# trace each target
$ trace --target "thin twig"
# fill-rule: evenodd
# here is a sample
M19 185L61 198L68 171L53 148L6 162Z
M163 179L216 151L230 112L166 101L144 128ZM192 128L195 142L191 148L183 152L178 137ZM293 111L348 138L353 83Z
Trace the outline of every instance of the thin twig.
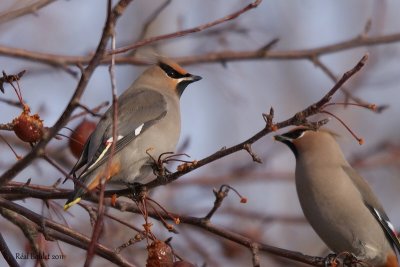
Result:
M354 49L356 48L395 43L400 41L400 33L394 34L370 37L362 37L358 36L354 38L326 46L322 46L303 50L285 50L281 51L277 50L260 51L259 48L246 51L232 51L210 52L204 54L170 58L181 65L192 65L210 63L230 62L248 60L308 60L313 57ZM59 66L70 65L76 66L88 64L92 58L91 56L69 56L56 54L44 53L11 47L4 46L0 46L0 54L7 57L18 58L46 64ZM148 61L138 57L126 56L120 56L115 59L115 64L148 65ZM100 63L106 65L110 64L111 56L103 57Z
M111 15L108 16L102 35L95 53L90 61L88 66L84 69L78 84L72 97L64 111L57 121L43 136L40 142L22 159L17 162L10 168L0 176L0 186L5 184L13 179L16 175L30 164L35 158L44 154L44 148L58 132L68 121L71 115L77 106L82 95L92 75L104 56L107 44L109 39L112 34L112 29L118 19L132 0L121 0L114 9Z
M46 161L61 173L66 177L69 176L69 173L66 171L51 158L46 154L45 154L41 156L43 157L42 158Z
M333 73L330 69L329 69L327 65L322 62L318 57L314 57L310 60L317 66L335 83L339 80L337 78ZM368 102L367 102L359 98L354 96L349 90L342 86L341 90L344 94L346 99L346 103L348 102L347 99L350 99L361 105L367 106L371 106L373 104ZM372 111L379 113L382 111L382 107L377 107L377 108Z
M37 12L38 10L55 1L56 0L39 0L29 5L27 5L21 8L11 11L4 12L0 14L0 24L17 18L25 15L28 14Z
M259 249L257 244L255 244L250 248L252 255L252 262L254 267L258 267L262 266L260 264L259 252Z
M0 232L0 250L4 258L9 265L11 267L19 267L19 265L14 256L10 250L5 240L4 239L2 234Z
M104 214L105 209L104 204L104 197L105 183L108 178L111 174L110 172L112 161L113 156L115 149L115 145L117 141L117 117L118 107L116 99L115 75L114 74L114 60L112 60L110 68L111 82L112 87L113 107L113 120L112 131L113 141L111 146L111 150L109 159L107 162L107 166L106 171L100 178L100 191L98 205L98 212L95 224L93 228L92 236L91 241L88 248L86 258L84 265L85 267L89 267L93 259L95 252L95 246L99 238L102 231ZM107 19L106 24L103 35L108 37L105 39L111 38L112 47L116 46L115 45L115 26L117 18L121 15L124 10L131 1L132 0L120 0L113 9L112 6L112 0L109 0L107 7Z
M137 41L142 40L146 35L150 26L158 17L161 13L172 1L173 0L167 0L159 6L147 19L145 23L143 25L142 30L139 36ZM115 49L114 47L113 49Z
M77 247L87 250L89 244L91 239L88 237L78 232L36 213L22 206L10 201L0 197L0 206L6 209L11 210L20 215L28 219L37 225L41 225L38 229L40 232L46 234L46 235L70 244ZM97 243L95 251L100 256L119 266L134 267L134 265L122 257L118 255L111 249L101 244Z
M79 117L89 114L95 117L102 117L100 116L102 115L97 113L103 108L108 106L109 104L109 102L108 101L104 101L97 106L91 109L84 105L80 103L76 104L81 108L85 110L70 117L69 121L71 121Z
M331 100L332 96L341 88L343 84L347 81L364 66L369 56L366 53L362 58L352 69L345 73L342 77L323 98L299 112L298 112L292 117L286 120L275 124L274 127L266 127L257 133L255 135L239 144L218 151L207 157L200 160L195 164L191 165L186 168L164 176L159 179L156 179L150 182L145 185L148 190L163 184L167 184L177 179L181 176L192 171L212 162L238 151L245 149L246 145L251 145L252 144L271 132L291 125L301 125L308 124L307 118L320 112L322 107ZM326 124L326 121L322 122Z
M115 49L109 53L112 54L118 54L123 53L128 51L132 51L140 47L152 44L158 42L162 40L173 39L187 35L192 33L199 32L225 22L235 19L249 10L255 8L260 4L261 4L262 0L257 0L252 3L237 11L224 17L208 23L192 28L168 34L147 38L128 46Z
M39 234L38 227L38 226L26 218L15 212L4 208L0 208L0 214L9 221L11 222L19 228L22 232L28 241L32 250L35 255L39 255L43 252L41 246L38 244L37 239ZM42 257L39 257L37 260L41 267L45 267L47 266Z
M13 131L14 125L13 127L13 123L7 123L5 124L0 124L0 130Z
M13 153L17 160L21 159L22 157L19 155L17 153L8 141L1 135L0 134L0 139L8 146Z
M270 253L275 255L314 266L325 267L325 258L320 257L316 257L305 255L301 253L279 248L258 242L253 241L249 238L234 232L215 225L208 221L203 218L199 218L195 217L187 216L176 214L172 214L175 216L180 218L181 223L185 224L192 225L213 234L218 236L232 241L243 246L251 249L258 246L259 251ZM118 201L114 208L119 209L130 212L137 213L139 212L138 208L134 205L126 202ZM149 212L148 215L155 219L159 219L154 212Z
M19 101L18 101L7 99L0 98L0 102L2 102L11 106L18 107L16 108L21 108L23 107Z
M215 199L214 204L212 208L204 218L205 221L210 221L211 218L220 207L223 201L228 194L230 188L225 186L221 186L219 190L217 192L214 188L214 193Z

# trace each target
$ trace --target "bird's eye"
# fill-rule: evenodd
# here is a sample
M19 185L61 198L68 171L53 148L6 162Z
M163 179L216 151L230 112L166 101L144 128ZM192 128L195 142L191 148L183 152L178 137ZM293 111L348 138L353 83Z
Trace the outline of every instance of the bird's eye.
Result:
M187 76L191 74L184 74L180 73L170 66L164 63L159 63L160 68L170 77L174 79L182 79L180 78L189 77Z

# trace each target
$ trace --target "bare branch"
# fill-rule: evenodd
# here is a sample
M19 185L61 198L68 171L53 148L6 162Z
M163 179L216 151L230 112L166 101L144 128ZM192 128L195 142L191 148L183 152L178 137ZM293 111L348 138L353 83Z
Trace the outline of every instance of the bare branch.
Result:
M18 101L7 99L0 98L0 102L2 102L11 106L12 106L16 107L21 108L23 107L21 103Z
M69 121L73 120L84 115L89 114L95 117L101 117L101 115L97 113L101 110L101 109L108 106L109 104L109 102L108 101L104 101L97 106L91 109L84 105L80 103L78 103L78 106L84 110L84 111L74 115L70 117Z
M8 11L0 14L0 24L17 18L25 15L28 14L37 12L40 9L55 1L56 0L39 0L31 4L18 9L12 11Z
M113 50L111 53L114 54L118 54L137 49L137 48L158 42L162 40L173 39L184 36L191 33L199 32L217 25L234 19L238 17L249 10L255 8L260 4L261 4L262 0L256 0L256 1L235 12L217 20L189 29L176 32L172 33L148 38L137 42L131 45Z
M151 24L157 19L160 14L172 1L173 0L167 0L159 6L147 19L142 28L142 30L138 38L138 40L140 40L144 38ZM113 50L115 49L114 47Z
M400 33L372 37L362 36L358 36L348 40L325 46L302 50L291 50L281 51L271 50L263 51L259 49L244 51L231 51L213 52L199 55L171 58L181 65L192 65L208 63L216 63L232 61L255 60L300 60L313 58L328 54L335 53L360 47L366 47L394 43L400 41ZM69 65L88 64L92 57L90 56L69 56L37 52L13 47L0 46L0 55L39 62L51 65L62 66ZM147 65L148 61L136 57L128 56L120 56L115 59L115 64ZM100 64L109 64L111 60L111 56L107 56L102 59Z
M259 139L273 131L292 125L301 125L308 124L307 118L320 112L322 107L331 100L332 96L339 90L344 83L364 66L369 56L366 53L362 58L357 64L357 65L343 75L343 76L324 97L317 102L298 112L292 117L284 121L277 123L272 126L267 126L250 138L241 143L231 147L220 150L209 156L186 168L164 176L150 182L145 186L150 189L160 185L169 183L177 179L181 176L205 165L209 163L246 148L246 145L250 145L259 140ZM323 123L327 123L324 120Z
M42 139L24 158L20 160L0 176L0 186L5 184L14 178L19 172L25 168L38 156L43 155L45 147L48 143L68 121L71 115L77 106L82 95L94 71L101 61L105 53L107 43L112 34L113 28L117 20L121 15L131 0L121 0L115 7L108 17L102 35L95 53L82 74L79 82L72 97L64 111L55 124L44 134Z
M0 124L0 130L13 131L14 125L13 127L13 123L7 123L5 124Z
M252 258L253 266L255 267L259 267L261 266L259 256L259 250L258 245L255 244L255 245L251 247Z
M41 248L37 242L38 234L39 234L38 227L37 225L33 223L29 220L15 212L4 208L0 208L0 214L18 227L20 228L26 238L29 242L31 248L35 255L39 255L43 252ZM45 267L47 266L43 258L39 257L37 260L41 267Z
M179 217L181 223L185 224L192 225L206 231L234 242L248 248L253 249L254 247L258 247L259 251L270 253L278 256L287 258L296 261L308 264L314 266L325 267L325 258L320 257L316 257L305 255L301 253L287 250L279 248L251 240L251 239L236 233L217 226L208 221L203 218L198 218L189 216L185 216L177 214L172 214L176 217ZM139 213L138 209L135 205L125 202L117 201L115 208L130 212ZM148 215L155 219L159 219L154 212L149 212Z
M0 197L0 207L16 212L18 214L23 216L39 226L38 230L42 233L46 235L65 242L75 246L83 249L87 249L91 239L88 237L54 221L46 218L41 215L37 214L30 210L22 206L12 202ZM108 248L98 243L97 242L95 252L100 256L120 266L134 267L134 265L129 262L122 257L116 254L112 249Z
M112 97L113 101L112 105L113 109L113 115L112 134L114 142L112 142L111 150L109 159L107 162L107 172L100 177L100 191L98 212L96 221L93 230L90 244L88 249L86 258L84 266L89 267L93 259L95 252L95 247L100 235L103 228L104 209L105 209L103 204L104 196L105 185L106 181L110 175L110 169L112 162L112 158L115 151L115 147L117 138L117 123L118 105L116 93L116 85L114 69L114 56L112 59L110 69L112 93ZM102 36L106 36L111 39L113 49L115 46L115 26L117 18L119 17L129 4L132 0L120 0L112 10L112 0L109 0L107 12L108 14L105 29Z
M213 192L215 196L215 199L213 207L209 212L204 218L205 221L210 221L211 218L221 205L223 201L228 194L229 190L229 187L223 186L221 186L219 190L214 189Z
M254 153L252 149L250 144L246 144L245 143L244 148L249 154L252 158L253 161L261 164L262 162L261 158Z
M327 65L322 62L319 58L313 58L312 61L315 65L319 67L332 81L336 83L338 80L331 70L329 69ZM346 98L346 103L348 98L349 99L350 99L361 105L368 106L374 105L359 98L354 96L349 90L342 86L341 90L344 94ZM382 105L384 106L379 106L372 110L375 112L379 113L386 109L386 106Z
M0 250L4 258L9 265L11 267L19 267L19 266L18 262L17 262L4 239L2 234L0 232Z

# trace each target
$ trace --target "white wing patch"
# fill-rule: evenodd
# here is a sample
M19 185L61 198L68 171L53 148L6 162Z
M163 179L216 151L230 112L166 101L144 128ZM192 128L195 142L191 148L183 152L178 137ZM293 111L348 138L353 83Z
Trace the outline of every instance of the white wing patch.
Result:
M378 211L378 209L377 211L374 207L374 211L375 213L379 219L381 221L385 222L390 229L393 233L396 233L396 231L393 225L390 221L386 220L383 219Z
M135 136L138 136L141 132L144 125L144 124L143 122L140 126L135 129Z
M106 146L97 159L88 169L89 170L95 166L104 156L111 146L113 142L113 137L111 137L105 142ZM117 141L123 138L123 136L119 135L118 134Z

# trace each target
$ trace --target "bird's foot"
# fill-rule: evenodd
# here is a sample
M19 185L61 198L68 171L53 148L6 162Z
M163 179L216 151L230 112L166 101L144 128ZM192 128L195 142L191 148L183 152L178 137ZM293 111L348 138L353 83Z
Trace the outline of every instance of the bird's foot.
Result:
M128 187L131 191L132 195L132 198L139 201L144 198L147 194L147 189L145 185L140 183L130 183L129 182Z
M325 258L325 262L324 266L327 267L336 267L338 263L337 258L339 257L336 254L332 253L328 255Z
M355 255L349 252L342 252L338 254L329 254L325 259L325 267L337 267L341 266L350 267L354 267L361 266L358 264L362 263Z

